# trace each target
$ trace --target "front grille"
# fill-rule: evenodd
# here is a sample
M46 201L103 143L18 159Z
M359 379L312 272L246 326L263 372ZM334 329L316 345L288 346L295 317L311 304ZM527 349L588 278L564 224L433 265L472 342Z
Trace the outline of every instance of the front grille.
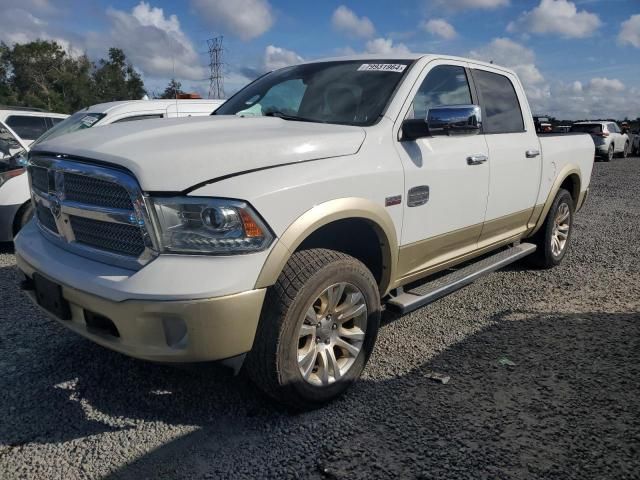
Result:
M65 198L72 201L109 208L113 208L129 210L133 210L132 202L129 194L125 188L116 183L73 173L64 172L64 190Z
M36 215L38 220L44 227L57 234L58 234L58 231L54 216L49 208L45 207L38 203L36 207Z
M145 249L145 244L141 229L137 226L107 222L86 218L73 216L69 216L70 223L74 233L76 241L91 247L112 252L136 257L142 254Z
M144 195L135 179L129 174L120 170L70 160L66 158L56 158L35 156L30 159L29 168L33 199L37 206L36 217L43 233L48 239L61 247L92 259L132 269L139 269L155 257L157 251L154 247L154 234Z
M49 188L48 169L44 168L32 166L29 170L32 180L32 186L36 189L42 192L48 192Z

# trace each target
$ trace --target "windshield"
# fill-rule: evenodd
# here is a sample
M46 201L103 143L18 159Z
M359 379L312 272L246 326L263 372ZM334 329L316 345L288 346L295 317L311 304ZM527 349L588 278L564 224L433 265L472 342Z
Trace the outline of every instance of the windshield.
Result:
M365 126L374 124L382 114L392 95L411 63L409 60L378 60L374 61L342 61L313 63L283 68L265 75L243 89L216 110L212 115L265 116L276 116L289 120L295 120Z
M602 124L574 124L569 131L573 132L586 133L595 134L602 133Z
M92 113L80 111L72 115L56 125L41 136L34 143L34 145L53 138L66 134L92 127L100 120L107 115L103 113Z
M26 164L26 152L14 135L12 134L10 130L0 123L0 172L22 167Z

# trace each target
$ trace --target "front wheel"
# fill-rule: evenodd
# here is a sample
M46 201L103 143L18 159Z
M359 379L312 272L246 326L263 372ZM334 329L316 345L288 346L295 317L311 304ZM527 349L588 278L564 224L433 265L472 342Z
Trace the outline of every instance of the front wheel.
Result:
M567 253L571 237L575 207L572 197L567 190L560 189L548 213L544 223L540 229L531 240L538 246L536 252L529 257L534 266L541 268L550 268L559 265Z
M268 290L254 345L247 358L246 366L248 374L259 387L276 400L296 409L306 410L316 408L340 395L359 377L365 366L376 340L380 319L380 299L377 285L370 271L358 260L340 252L324 249L311 249L296 252L287 263L275 285Z

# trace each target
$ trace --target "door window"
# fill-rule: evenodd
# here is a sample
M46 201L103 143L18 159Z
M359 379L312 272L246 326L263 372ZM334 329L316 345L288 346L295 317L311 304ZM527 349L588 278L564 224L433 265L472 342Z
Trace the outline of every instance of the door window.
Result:
M512 133L524 131L524 124L522 112L518 98L512 82L505 76L482 70L474 70L473 75L481 100L483 109L483 129L485 134Z
M437 106L466 105L473 103L468 82L464 67L449 65L441 65L433 68L427 75L417 92L407 116L410 119L426 119L428 110Z
M48 130L49 126L45 117L18 115L10 115L6 121L7 125L17 133L22 139L29 140L35 140Z

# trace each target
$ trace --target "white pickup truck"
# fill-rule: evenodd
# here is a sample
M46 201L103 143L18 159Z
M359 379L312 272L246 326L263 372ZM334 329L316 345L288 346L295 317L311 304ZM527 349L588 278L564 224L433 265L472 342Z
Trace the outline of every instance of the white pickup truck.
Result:
M595 147L589 135L537 136L523 87L513 71L472 60L434 55L408 55L395 57L361 56L312 62L277 70L249 84L208 118L138 122L75 133L38 144L30 155L29 174L36 217L15 239L17 263L24 276L20 285L36 303L68 328L104 346L137 358L163 362L223 361L237 370L242 364L252 379L273 398L296 408L314 408L342 393L361 373L374 346L383 307L407 313L526 255L541 268L559 264L568 251L574 215L587 199Z

